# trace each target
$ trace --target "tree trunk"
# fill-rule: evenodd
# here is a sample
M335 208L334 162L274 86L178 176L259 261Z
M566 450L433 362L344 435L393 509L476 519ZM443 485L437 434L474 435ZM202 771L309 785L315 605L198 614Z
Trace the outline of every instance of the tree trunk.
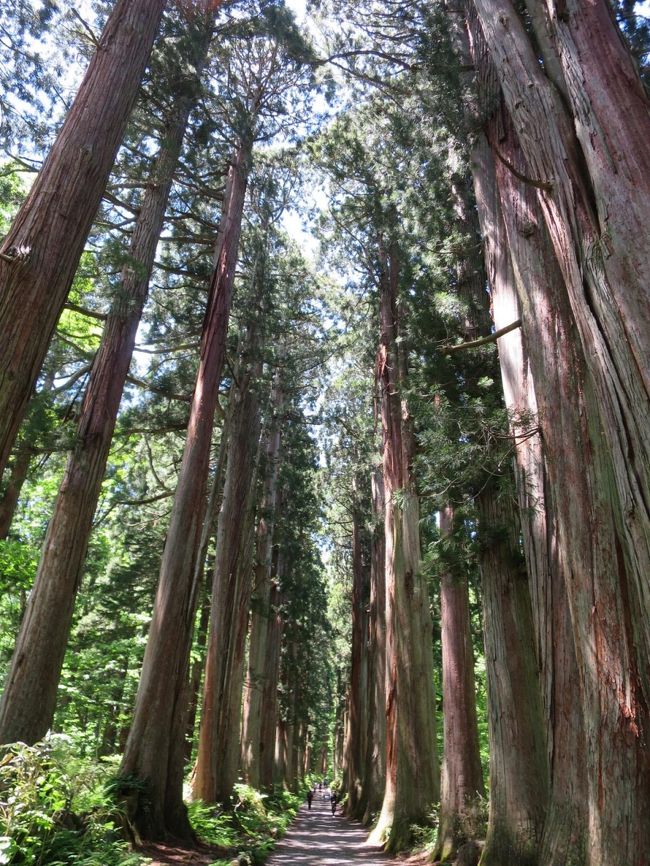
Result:
M287 738L287 724L285 719L279 718L277 723L275 743L274 762L274 787L283 787L286 774L286 760Z
M584 725L581 703L573 698L579 677L566 588L566 557L561 555L554 498L565 494L552 488L541 442L563 449L580 443L580 408L575 401L575 377L569 327L562 325L561 307L546 287L561 284L562 280L536 205L533 192L511 176L509 196L519 194L522 202L528 199L531 214L537 213L535 232L522 230L528 221L519 219L519 230L511 233L518 274L526 273L526 284L519 283L526 310L524 325L532 353L526 351L520 330L498 340L505 399L511 418L511 432L517 443L515 451L517 486L525 554L528 568L547 736L547 748L551 779L551 791L539 860L540 866L553 866L571 857L577 866L584 861L584 839L586 831L586 787ZM521 316L516 283L498 196L495 167L486 138L481 136L473 155L478 208L484 235L496 328ZM555 417L558 395L562 394L571 395L561 411L565 417L574 416L571 423L576 433L569 437L565 436L566 424ZM538 411L532 366L540 385L544 411ZM556 378L547 375L552 369Z
M296 775L296 738L297 716L297 690L294 675L297 657L297 648L294 641L287 646L286 657L289 669L285 667L284 676L284 683L289 697L286 716L284 723L284 772L282 781L287 790L294 790Z
M260 710L261 720L259 740L260 760L259 784L262 790L270 790L274 787L275 740L279 709L278 692L280 677L280 660L283 626L281 611L282 598L280 587L276 582L271 586L267 640L267 651L265 657L265 666L263 678L263 689ZM281 577L281 571L278 566L278 577Z
M262 707L263 696L266 690L265 675L272 672L267 666L270 621L274 614L271 604L272 588L272 556L281 438L280 416L283 399L279 373L276 373L271 402L272 418L266 448L265 480L257 529L253 593L252 597L248 668L244 689L244 698L242 740L242 766L245 780L254 787L260 787L261 730L263 722Z
M255 487L260 428L259 400L253 382L261 374L261 363L256 361L255 366L243 375L234 399L238 401L234 409L229 457L217 538L217 552L214 571L210 635L207 654L198 752L193 781L193 796L206 802L229 802L236 779L240 761L240 730L245 642L249 618L253 546L252 535ZM259 355L259 347L253 343L250 348L252 356Z
M44 164L1 247L0 264L0 332L3 336L0 352L0 477L3 471L56 324L64 304L127 123L161 19L166 0L117 0L72 106Z
M360 502L353 503L352 522L352 631L351 664L348 703L347 733L344 748L344 786L348 796L346 813L354 818L362 817L365 811L365 800L363 793L366 785L365 766L368 714L368 658L367 654L368 632L368 612L370 589L370 571L368 557L368 544L365 535Z
M388 850L395 850L408 844L411 824L425 821L428 812L439 796L438 769L436 750L432 639L432 628L427 587L420 571L419 505L411 470L413 439L407 402L403 390L406 384L406 349L403 341L398 303L399 272L396 247L392 246L387 254L381 249L381 335L377 366L377 379L381 394L384 478L386 503L385 526L386 560L386 726L387 745L386 784L381 814L371 837L374 842L385 842Z
M6 488L0 502L0 540L7 539L19 499L22 488L28 474L30 462L34 452L31 442L25 439L17 447Z
M589 488L589 499L577 505L596 532L599 550L589 550L589 560L596 558L595 568L587 573L584 562L571 562L572 581L568 586L573 628L581 675L589 788L588 863L637 864L650 847L650 828L645 818L650 808L650 765L645 744L650 734L650 599L647 576L650 566L650 505L646 494L650 480L650 431L647 424L648 388L648 251L637 243L637 226L647 222L648 153L638 137L647 125L647 113L628 69L605 26L606 9L597 1L585 14L584 33L576 33L583 14L576 16L576 4L571 4L552 22L574 113L571 118L544 75L517 15L507 0L475 0L481 22L501 80L506 103L531 177L537 182L537 196L563 278L564 292L588 368L583 401L588 412L589 478L577 480ZM614 521L610 545L602 538L600 526ZM620 114L631 98L639 106L626 117ZM603 33L604 46L591 42L597 31ZM560 533L570 526L568 513L560 521ZM575 547L576 536L565 534L565 544ZM602 53L603 70L594 71Z
M378 467L372 475L372 500L375 525L371 542L371 555L369 631L370 651L368 665L368 712L366 750L364 775L366 807L363 819L363 824L370 824L381 809L385 784L386 737L385 696L386 675L385 658L385 614L386 610L385 577L385 541L384 537L385 507L383 473Z
M44 736L52 722L61 670L71 627L75 599L81 580L95 512L101 489L124 386L132 358L137 331L148 292L148 287L169 195L190 113L198 97L199 81L212 35L212 28L206 28L187 59L192 70L191 88L185 88L168 120L154 170L142 202L128 250L128 263L123 269L122 282L106 322L100 347L95 359L81 409L74 448L69 457L48 528L34 585L17 640L0 711L0 741L21 740L30 744Z
M536 866L544 823L548 791L545 731L538 680L531 606L524 565L518 550L516 519L511 507L499 500L496 489L486 489L478 496L481 570L483 581L484 629L488 691L490 756L490 813L487 839L481 860L482 866Z
M438 834L433 859L448 862L455 858L458 848L466 842L476 838L477 822L476 803L484 793L477 724L473 652L471 634L467 576L465 572L455 573L448 569L441 576L441 615L444 743ZM442 538L449 538L454 532L454 512L452 506L447 506L440 514L440 530Z
M189 699L186 735L185 758L189 762L192 756L201 685L205 662L212 592L212 578L205 582L205 572L209 545L217 530L219 512L222 504L224 479L228 449L229 430L231 425L232 407L231 402L222 428L218 459L215 471L202 532L194 582L194 590L197 596L202 596L196 638L196 646L198 656L191 666L189 686Z
M162 562L156 601L136 701L133 721L121 768L121 775L133 776L147 783L147 796L139 799L133 819L144 838L159 839L171 835L190 837L191 830L182 798L184 735L186 729L188 660L196 599L193 584L201 532L206 508L205 493L216 403L225 354L225 346L247 181L252 151L252 139L240 142L230 166L202 341L199 367L189 420L187 437Z

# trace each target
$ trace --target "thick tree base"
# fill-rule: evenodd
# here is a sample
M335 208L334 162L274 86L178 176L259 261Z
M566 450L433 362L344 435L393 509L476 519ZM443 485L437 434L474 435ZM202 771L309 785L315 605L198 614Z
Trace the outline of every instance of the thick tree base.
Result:
M467 849L473 847L479 852L476 858L477 862L480 855L480 849L476 840L485 838L486 824L486 817L483 805L484 801L479 798L466 804L464 812L441 813L438 834L431 860L436 863L452 863L457 857L463 848Z
M184 803L178 804L166 814L163 809L157 808L150 797L146 783L131 779L119 779L115 781L114 796L123 817L123 830L132 845L138 849L145 845L158 844L173 844L195 848L200 844L189 820L187 809Z
M412 825L416 820L410 821L405 818L397 819L391 825L384 821L380 817L379 822L372 831L368 839L368 844L371 845L381 846L386 853L395 854L406 850L412 845L413 839Z
M491 828L478 866L531 866L539 866L539 843L535 838L526 839L523 832L516 838L504 828Z

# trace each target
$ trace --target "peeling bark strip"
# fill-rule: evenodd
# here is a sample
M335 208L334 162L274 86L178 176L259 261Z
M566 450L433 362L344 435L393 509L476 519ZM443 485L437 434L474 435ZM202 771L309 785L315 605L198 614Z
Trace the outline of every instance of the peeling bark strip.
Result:
M230 167L201 346L201 353L181 469L162 561L158 589L136 701L133 720L121 767L121 775L138 777L148 784L147 794L138 805L134 820L148 839L164 838L168 832L181 838L190 836L191 832L182 796L187 674L195 600L193 581L206 505L205 493L218 388L224 363L226 335L231 304L246 189L252 153L252 139L241 141L234 155Z
M166 0L118 0L102 33L98 49L91 62L62 128L29 194L2 245L0 266L0 476L4 469L32 389L41 368L50 340L70 287L93 219L99 206L161 19Z
M101 489L122 395L132 357L137 331L148 293L149 282L169 196L189 116L198 95L198 83L206 58L213 30L205 28L187 61L194 73L191 87L178 99L164 131L160 150L138 214L128 251L129 264L124 267L117 299L107 317L100 347L95 358L80 414L74 448L69 457L47 532L35 582L17 640L0 711L0 742L22 741L32 743L44 736L52 723L60 674L71 627L75 598L80 584L94 516Z

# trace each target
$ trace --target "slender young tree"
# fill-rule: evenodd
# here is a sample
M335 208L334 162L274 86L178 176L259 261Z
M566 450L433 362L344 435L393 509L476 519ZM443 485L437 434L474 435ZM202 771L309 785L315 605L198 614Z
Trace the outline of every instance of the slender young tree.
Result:
M260 709L261 721L259 739L259 783L262 790L273 790L276 753L276 733L278 722L278 691L280 680L280 668L283 621L281 612L282 598L278 581L280 577L279 555L276 559L275 579L272 583L270 590L265 663L262 679L262 691Z
M368 712L364 782L364 795L366 806L363 818L364 824L369 824L381 808L385 786L386 736L385 711L385 685L386 681L385 658L385 615L386 607L385 562L386 558L384 536L385 508L383 473L376 467L371 477L374 528L371 543L369 634L370 653L368 663Z
M100 42L61 130L37 178L0 248L0 330L3 335L0 358L0 474L4 470L31 392L40 371L55 325L65 302L93 219L99 206L161 20L166 0L118 0L105 26Z

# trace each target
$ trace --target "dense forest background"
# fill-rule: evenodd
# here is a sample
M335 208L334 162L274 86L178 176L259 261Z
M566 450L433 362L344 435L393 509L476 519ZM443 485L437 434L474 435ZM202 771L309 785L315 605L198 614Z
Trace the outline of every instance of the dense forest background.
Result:
M299 18L280 0L92 0L0 0L0 674L5 685L0 710L0 863L139 864L146 843L214 844L212 863L246 846L260 860L315 778L335 779L347 814L372 827L371 840L394 852L419 846L430 861L522 866L648 866L650 862L650 540L648 396L650 149L648 17L633 0L470 0L458 2L312 0Z

